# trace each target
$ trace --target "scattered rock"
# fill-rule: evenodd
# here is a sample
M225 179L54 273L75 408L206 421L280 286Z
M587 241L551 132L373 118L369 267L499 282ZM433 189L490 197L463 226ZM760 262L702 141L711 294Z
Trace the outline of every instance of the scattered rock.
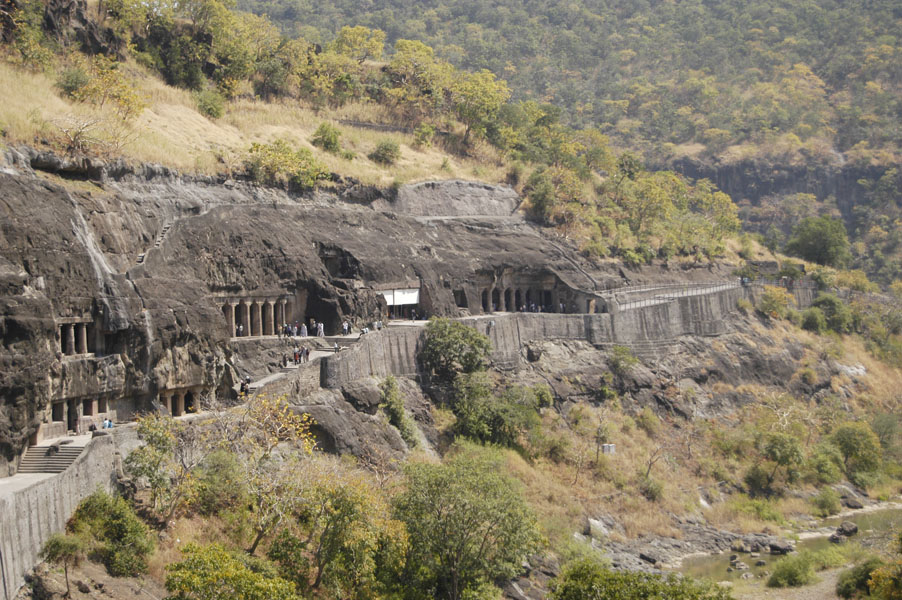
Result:
M84 594L90 594L91 590L90 586L82 580L78 580L74 583L79 591Z
M765 560L759 560L755 562L755 566L758 567L766 566L766 564L767 564Z

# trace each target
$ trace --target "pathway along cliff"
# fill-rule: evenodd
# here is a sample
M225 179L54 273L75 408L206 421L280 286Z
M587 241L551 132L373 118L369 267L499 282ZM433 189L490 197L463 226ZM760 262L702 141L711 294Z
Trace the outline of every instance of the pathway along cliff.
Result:
M779 336L736 310L740 300L756 301L761 285L740 285L730 264L659 266L628 272L616 263L594 263L513 212L519 201L510 189L469 182L436 182L403 188L396 199L382 191L350 188L299 196L238 181L185 177L162 167L73 163L24 148L8 151L0 168L0 210L4 215L0 245L0 373L0 472L14 476L27 448L110 419L122 424L147 411L162 410L177 416L195 411L211 398L235 402L239 376L262 380L267 393L286 394L296 409L313 415L321 449L360 456L372 449L400 458L410 450L396 429L379 416L379 377L398 375L406 406L428 446L440 443L428 396L417 380L422 328L405 319L413 315L453 316L491 337L493 367L525 384L547 383L562 414L580 403L603 401L610 386L617 385L624 408L634 413L644 408L685 419L726 415L756 400L744 385L787 387L813 399L837 392L850 398L861 390L856 378L837 379L858 367L832 360L819 363L813 377L795 378L809 351L791 336ZM88 458L80 458L57 478L81 482L60 486L48 476L5 498L17 524L37 514L25 537L9 522L0 551L6 597L13 595L47 535L61 528L76 501L98 482L111 487L117 463L133 444L133 439L118 432L110 442L95 439L91 477L79 476ZM283 339L280 324L324 323L324 338ZM609 352L619 344L631 348L645 363L617 374ZM312 348L318 360L286 370L280 364L293 343ZM791 290L799 307L808 306L816 290L802 282ZM348 338L337 336L345 320L358 332L366 326L372 333ZM651 564L634 545L623 565ZM588 527L587 536L602 546L598 528Z

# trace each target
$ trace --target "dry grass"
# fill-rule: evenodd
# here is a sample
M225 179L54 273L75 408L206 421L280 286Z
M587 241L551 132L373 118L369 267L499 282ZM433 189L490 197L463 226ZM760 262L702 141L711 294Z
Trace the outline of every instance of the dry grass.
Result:
M132 124L132 140L120 150L125 158L142 162L160 163L183 171L208 174L226 172L240 165L241 158L253 142L267 143L282 138L310 150L334 172L355 178L366 184L385 186L431 179L459 178L498 182L504 179L508 168L499 154L487 144L477 145L466 158L444 151L439 143L430 147L417 148L412 135L341 125L338 120L390 123L392 119L386 108L372 103L356 103L332 110L316 111L296 101L265 102L242 98L228 103L224 117L214 122L198 112L191 92L166 85L155 75L135 63L128 63L125 70L147 107ZM0 85L18 92L9 96L0 108L0 126L8 142L41 145L43 140L53 143L54 120L70 115L88 115L112 118L110 113L60 98L52 78L47 75L30 73L0 60ZM308 140L322 121L334 122L342 130L342 146L357 156L350 160L314 148ZM395 165L387 167L369 160L367 156L384 138L398 141L402 155Z

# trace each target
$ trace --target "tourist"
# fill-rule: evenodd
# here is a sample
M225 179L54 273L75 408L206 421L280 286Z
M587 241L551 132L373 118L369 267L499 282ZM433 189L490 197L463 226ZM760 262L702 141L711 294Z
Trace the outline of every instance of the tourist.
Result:
M347 321L344 321L342 325L342 334L344 335L348 335L349 331L349 325Z
M238 328L237 329L237 337L242 337L243 335L243 324L239 324Z
M321 322L317 322L316 325L316 332L317 337L325 337L324 330L324 324Z
M304 350L304 362L309 362L310 358L310 352L311 352L309 347L305 347Z

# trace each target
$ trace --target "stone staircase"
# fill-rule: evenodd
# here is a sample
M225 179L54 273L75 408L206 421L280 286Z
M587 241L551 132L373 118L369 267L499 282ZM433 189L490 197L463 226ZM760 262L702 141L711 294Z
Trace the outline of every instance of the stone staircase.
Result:
M160 248L166 236L172 225L171 223L164 226L157 237L154 244L153 248L156 249ZM137 264L143 264L145 260L147 252L138 255Z
M17 473L60 473L73 463L83 450L83 446L61 445L55 446L48 445L30 447L20 461ZM58 451L53 450L58 447Z

